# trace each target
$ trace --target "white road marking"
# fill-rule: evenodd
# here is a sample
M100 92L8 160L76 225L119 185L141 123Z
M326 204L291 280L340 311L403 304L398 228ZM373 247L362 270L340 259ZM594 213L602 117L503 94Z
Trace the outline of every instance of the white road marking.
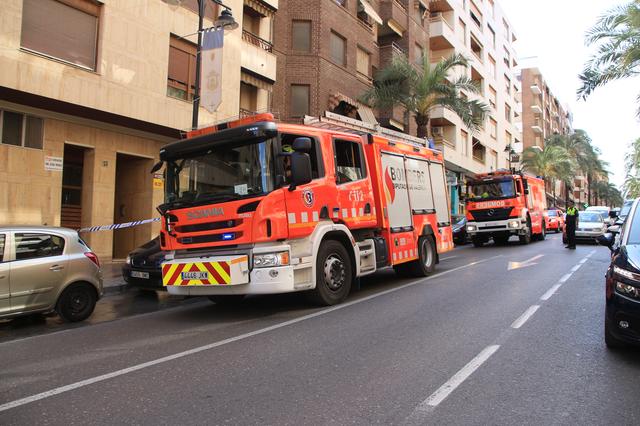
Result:
M443 261L452 259L457 257L459 256L455 255L453 256L449 256L445 258L442 258L439 260Z
M582 265L582 263L578 263L578 264L574 266L571 270L572 273L576 272Z
M431 280L450 273L502 257L502 255L498 255L489 258L477 261L445 271L387 290L310 314L274 325L212 343L129 367L56 388L40 393L5 403L0 406L0 412L41 400L53 396L90 385L150 367L192 355L238 341L275 330L342 309L388 294Z
M530 307L520 316L520 317L511 324L511 328L518 329L523 325L524 325L529 318L540 308L540 305L534 305Z
M556 291L560 288L562 284L556 284L550 288L543 296L541 296L540 300L546 301L547 300L552 296L554 295Z
M559 283L565 283L572 275L572 273L567 273L560 278Z
M525 261L521 262L509 262L508 265L508 271L525 267L532 266L538 264L534 261L544 256L543 254L539 254Z
M487 347L483 350L474 358L446 382L426 399L415 408L414 413L411 417L415 417L416 414L427 411L431 407L436 407L445 399L485 362L500 348L500 345L492 345Z
M586 258L581 259L579 263L582 264L584 264L588 259L588 257L584 257Z
M587 254L586 258L588 258L592 256L592 255L596 253L596 250L592 250L591 252Z

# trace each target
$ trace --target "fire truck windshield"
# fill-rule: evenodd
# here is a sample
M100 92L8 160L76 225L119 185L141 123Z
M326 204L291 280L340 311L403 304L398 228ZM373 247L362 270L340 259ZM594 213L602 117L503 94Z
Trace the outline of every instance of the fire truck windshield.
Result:
M468 185L468 198L472 201L492 200L516 197L514 181L510 179L508 180L498 180L473 182Z
M182 159L173 159L167 162L167 171L165 197L165 207L181 205L192 206L258 196L266 194L273 191L275 182L274 138L256 143L240 145L234 144L222 144L210 150Z

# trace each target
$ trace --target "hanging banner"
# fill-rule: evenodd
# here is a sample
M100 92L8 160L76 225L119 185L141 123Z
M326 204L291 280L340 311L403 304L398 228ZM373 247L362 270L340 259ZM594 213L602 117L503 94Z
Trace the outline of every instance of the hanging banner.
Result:
M211 113L215 112L220 104L222 99L222 71L223 39L224 30L221 28L204 32L201 54L201 106Z

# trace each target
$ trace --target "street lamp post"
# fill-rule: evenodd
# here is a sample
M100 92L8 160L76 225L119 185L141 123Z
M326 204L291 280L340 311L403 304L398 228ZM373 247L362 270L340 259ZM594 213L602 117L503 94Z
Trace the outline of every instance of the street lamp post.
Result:
M198 34L196 50L196 71L193 103L192 120L192 130L197 129L198 124L200 100L201 58L202 42L203 32L205 31L204 24L204 20L207 2L210 1L224 8L219 16L214 23L214 26L208 29L217 29L222 28L231 30L237 28L238 24L232 16L231 8L223 4L221 0L197 0L198 8ZM179 6L183 0L162 0L171 6Z

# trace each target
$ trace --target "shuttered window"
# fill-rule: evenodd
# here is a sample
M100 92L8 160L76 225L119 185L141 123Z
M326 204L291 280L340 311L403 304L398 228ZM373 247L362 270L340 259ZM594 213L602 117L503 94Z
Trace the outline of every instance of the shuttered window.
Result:
M196 45L171 34L169 52L168 76L167 89L167 95L189 101L193 100L195 88L196 60Z
M371 76L370 69L370 54L365 50L359 47L358 46L357 53L357 71L361 74L365 76L369 77Z
M342 66L346 66L346 40L341 36L335 32L331 32L330 41L330 49L331 59L336 63Z
M310 92L310 86L306 85L291 85L291 116L296 117L301 117L309 114Z
M292 23L292 48L294 51L307 53L311 51L311 21L304 21L294 20Z
M73 64L93 70L96 70L96 63L99 14L99 7L96 2L89 0L23 0L23 6L21 40L21 47L39 53Z

